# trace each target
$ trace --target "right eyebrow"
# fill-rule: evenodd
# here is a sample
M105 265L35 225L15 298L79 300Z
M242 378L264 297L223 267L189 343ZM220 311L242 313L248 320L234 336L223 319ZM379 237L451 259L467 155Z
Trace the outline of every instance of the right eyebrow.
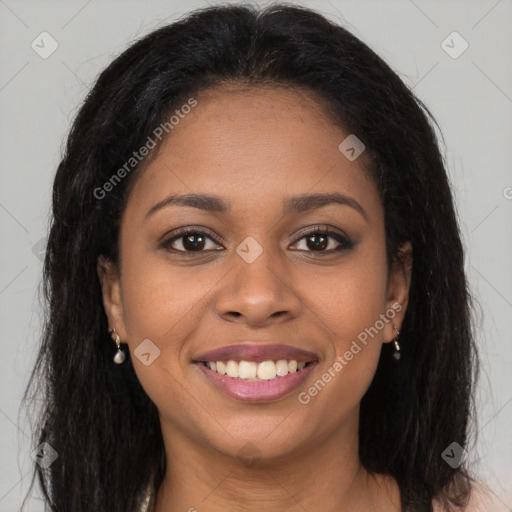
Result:
M145 217L146 219L158 211L168 206L174 205L194 207L206 211L222 213L225 213L229 208L228 204L221 198L217 196L205 194L192 194L176 195L172 195L160 201L150 208Z

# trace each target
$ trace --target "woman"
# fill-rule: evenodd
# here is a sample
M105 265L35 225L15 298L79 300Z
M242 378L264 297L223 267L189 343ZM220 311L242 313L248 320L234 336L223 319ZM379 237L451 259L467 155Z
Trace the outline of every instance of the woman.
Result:
M477 364L461 241L450 187L427 109L373 51L344 29L309 10L282 4L263 10L242 6L211 7L149 34L125 51L101 74L77 116L55 179L52 223L44 269L48 314L41 348L27 393L41 380L46 393L36 438L59 455L35 467L47 501L55 511L137 511L300 510L395 511L470 510L473 482L463 457L470 433Z

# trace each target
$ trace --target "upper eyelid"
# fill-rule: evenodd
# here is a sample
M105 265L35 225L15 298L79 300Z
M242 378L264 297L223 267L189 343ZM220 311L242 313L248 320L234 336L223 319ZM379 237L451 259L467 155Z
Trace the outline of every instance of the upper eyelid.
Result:
M201 226L190 226L192 227L177 228L166 233L161 237L162 242L165 243L170 241L184 236L189 233L201 233L209 237L217 243L220 243L218 239L223 239L221 237L208 228Z
M318 232L322 233L326 233L330 235L337 235L342 236L348 239L348 235L342 230L339 228L325 224L317 224L312 226L301 229L296 236L301 238L309 234Z

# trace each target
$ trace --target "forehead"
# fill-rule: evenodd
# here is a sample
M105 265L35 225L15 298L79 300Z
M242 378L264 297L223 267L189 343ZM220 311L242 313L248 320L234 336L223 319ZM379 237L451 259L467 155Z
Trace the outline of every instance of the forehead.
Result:
M150 197L154 203L171 193L207 192L229 197L231 203L256 204L267 198L311 192L338 192L374 196L366 198L375 200L375 188L363 165L365 154L354 161L349 160L339 151L339 145L349 134L332 121L323 103L305 91L280 87L249 87L229 85L205 91L195 96L198 104L182 117L160 146L156 155L142 172L133 191L139 197Z

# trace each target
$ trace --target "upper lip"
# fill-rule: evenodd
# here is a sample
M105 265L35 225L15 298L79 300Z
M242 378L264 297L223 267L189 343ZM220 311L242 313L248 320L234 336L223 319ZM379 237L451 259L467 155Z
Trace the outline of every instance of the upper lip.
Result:
M280 359L295 360L298 362L309 362L317 360L317 356L312 352L286 345L280 344L236 344L222 347L206 352L200 354L194 358L195 362L227 361L231 360L235 361L239 361L243 360L248 361L261 362L271 360L275 361Z

